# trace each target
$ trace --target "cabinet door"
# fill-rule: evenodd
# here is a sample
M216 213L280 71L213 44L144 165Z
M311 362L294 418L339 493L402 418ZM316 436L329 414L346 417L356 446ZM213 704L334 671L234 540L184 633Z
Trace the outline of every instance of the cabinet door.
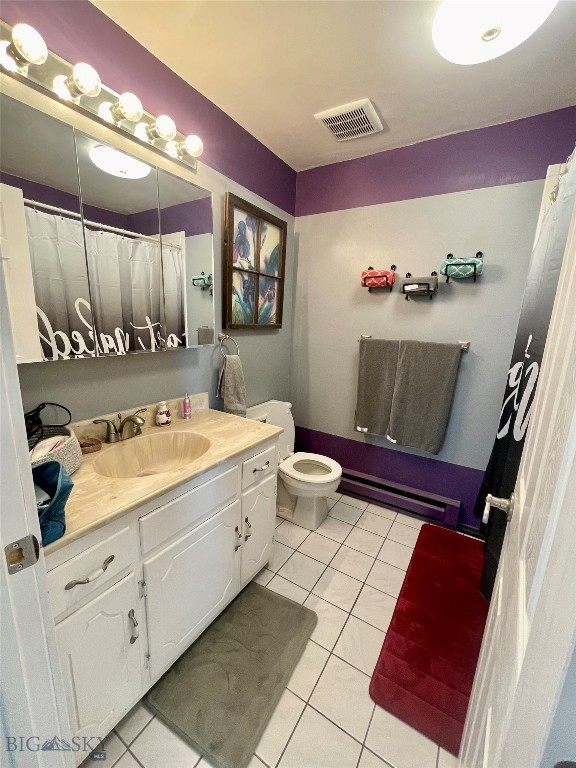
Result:
M56 626L56 637L67 695L72 735L82 737L105 736L128 707L135 703L142 694L143 638L130 642L135 630L129 613L134 610L134 619L144 625L142 603L139 599L133 572Z
M276 502L276 475L269 477L251 490L244 492L242 498L242 506L243 540L241 566L241 581L243 586L265 566L271 556L275 526Z
M147 593L147 608L150 661L153 678L181 654L184 649L194 640L240 589L239 568L239 551L234 548L241 542L240 521L240 502L236 501L176 542L143 562Z

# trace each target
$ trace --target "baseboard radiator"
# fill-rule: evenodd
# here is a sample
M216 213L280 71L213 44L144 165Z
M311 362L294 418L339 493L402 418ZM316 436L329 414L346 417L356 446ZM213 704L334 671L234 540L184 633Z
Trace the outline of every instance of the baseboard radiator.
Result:
M338 490L362 499L379 502L398 511L417 515L423 518L442 523L448 527L456 529L458 522L461 504L459 500L452 499L362 473L343 468L342 479Z

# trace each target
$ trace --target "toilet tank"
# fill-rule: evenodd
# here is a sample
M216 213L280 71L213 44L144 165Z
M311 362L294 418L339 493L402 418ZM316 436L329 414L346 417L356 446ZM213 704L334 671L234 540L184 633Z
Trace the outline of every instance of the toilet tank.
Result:
M279 437L278 447L280 461L286 458L294 453L295 428L291 410L291 403L275 400L272 400L247 408L247 418L256 420L276 426L281 427L284 431Z

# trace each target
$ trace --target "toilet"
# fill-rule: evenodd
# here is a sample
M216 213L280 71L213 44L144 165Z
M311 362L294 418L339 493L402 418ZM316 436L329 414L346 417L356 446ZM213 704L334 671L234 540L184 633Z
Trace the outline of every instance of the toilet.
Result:
M337 489L341 480L342 468L339 463L323 455L303 452L294 453L295 428L290 403L276 400L270 400L247 409L247 418L256 420L283 428L284 432L279 437L279 454L277 508L277 515L313 531L321 524L328 514L327 497Z

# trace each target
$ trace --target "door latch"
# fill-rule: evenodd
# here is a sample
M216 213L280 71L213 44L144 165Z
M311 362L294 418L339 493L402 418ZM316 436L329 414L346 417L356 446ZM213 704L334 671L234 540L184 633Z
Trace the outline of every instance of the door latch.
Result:
M36 564L39 558L40 545L37 539L32 533L11 543L4 547L6 560L8 568L8 574L12 575L29 567Z
M482 521L485 525L488 521L491 507L495 507L506 513L507 522L510 522L512 518L515 500L514 494L511 495L509 499L507 499L496 497L489 493L486 497Z

